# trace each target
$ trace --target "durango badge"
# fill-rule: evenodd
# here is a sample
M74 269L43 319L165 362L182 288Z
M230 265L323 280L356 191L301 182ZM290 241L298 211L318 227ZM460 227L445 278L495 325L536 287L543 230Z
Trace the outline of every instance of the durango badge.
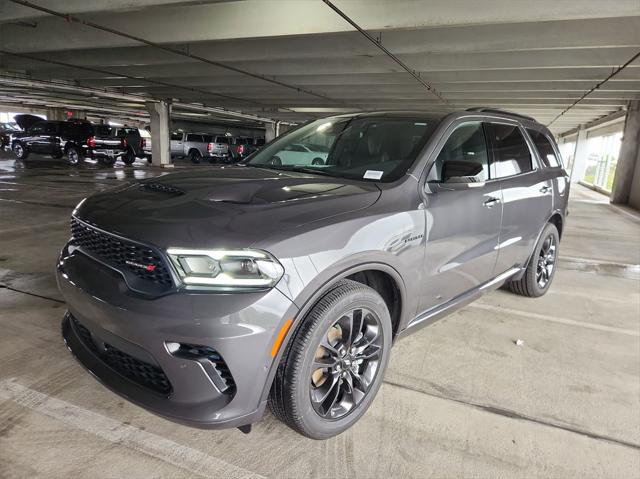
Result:
M125 263L128 265L143 269L150 272L154 271L156 269L156 265L145 265L128 260L125 260Z

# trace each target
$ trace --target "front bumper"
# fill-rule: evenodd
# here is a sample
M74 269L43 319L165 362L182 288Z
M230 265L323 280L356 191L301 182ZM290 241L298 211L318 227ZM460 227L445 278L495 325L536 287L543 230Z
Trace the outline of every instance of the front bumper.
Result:
M238 427L257 421L264 412L272 363L271 348L282 324L298 311L294 304L275 288L265 292L236 294L174 293L152 299L144 298L128 290L121 275L77 252L69 254L65 248L58 264L56 280L69 308L62 325L63 336L68 347L81 363L104 385L133 402L168 419L195 427L212 428ZM167 350L166 342L196 345L216 350L224 361L233 384L232 388L223 391L215 369L208 359L176 357ZM111 362L107 353L118 355L118 363Z

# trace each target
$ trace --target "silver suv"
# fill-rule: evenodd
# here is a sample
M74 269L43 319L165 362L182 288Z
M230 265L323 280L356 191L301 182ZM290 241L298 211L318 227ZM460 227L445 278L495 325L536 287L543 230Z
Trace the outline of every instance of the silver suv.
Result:
M203 428L239 427L244 431L261 418L268 404L275 415L298 432L313 438L327 438L345 431L367 411L381 384L394 342L502 285L523 296L541 296L553 281L566 213L569 184L551 133L533 119L487 108L447 114L404 112L345 115L313 121L277 139L238 165L172 174L93 195L76 206L71 221L71 238L58 261L58 283L69 309L63 321L63 336L72 353L104 384L135 403L172 420ZM313 145L327 151L323 162L316 164L290 154L286 163L275 160L293 145Z

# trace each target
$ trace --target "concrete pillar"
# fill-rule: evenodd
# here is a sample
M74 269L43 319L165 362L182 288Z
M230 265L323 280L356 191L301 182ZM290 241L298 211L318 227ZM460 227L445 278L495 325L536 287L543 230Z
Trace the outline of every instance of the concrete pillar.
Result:
M173 167L170 154L170 102L166 101L161 101L157 102L147 102L146 105L150 115L151 136L152 146L152 163L154 166Z
M587 165L588 152L587 137L587 133L586 129L580 128L577 135L573 166L571 173L571 182L576 183L583 178Z
M276 123L266 123L265 126L265 142L269 142L273 140L277 135L276 130Z
M611 203L626 204L633 197L634 202L637 197L640 202L640 174L636 174L638 169L640 150L640 100L636 100L629 102L618 161L610 199Z

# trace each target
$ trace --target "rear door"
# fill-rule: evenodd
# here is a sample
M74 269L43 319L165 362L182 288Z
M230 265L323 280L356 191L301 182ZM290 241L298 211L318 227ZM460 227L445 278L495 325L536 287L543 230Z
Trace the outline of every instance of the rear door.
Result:
M46 122L43 121L35 124L26 131L26 135L21 138L22 143L27 146L29 150L35 153L41 153L40 146L40 137L44 134Z
M502 190L503 216L499 243L497 247L498 255L496 269L498 274L515 267L524 266L530 257L540 232L553 211L553 191L551 175L542 168L524 131L517 122L506 120L488 124L487 129L491 154L491 162L490 173L500 184Z
M479 286L493 277L501 222L501 195L499 182L491 181L489 174L489 155L483 125L481 121L463 121L453 125L445 134L446 140L441 148L429 173L425 187L427 202L426 214L427 230L425 262L426 275L429 279L425 285L421 301L421 311L426 311Z
M171 156L183 156L185 155L183 139L183 133L176 132L171 134L170 144Z

